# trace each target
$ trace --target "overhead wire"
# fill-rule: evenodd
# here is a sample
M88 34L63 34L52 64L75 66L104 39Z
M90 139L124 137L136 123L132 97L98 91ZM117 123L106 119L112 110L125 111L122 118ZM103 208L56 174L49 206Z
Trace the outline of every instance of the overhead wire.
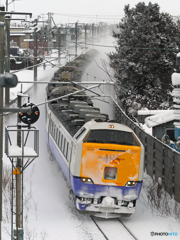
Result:
M88 18L103 19L116 20L120 20L123 15L98 15L100 14L94 15L89 15L77 14L73 14L57 13L53 13L53 15L58 15L66 17L70 17L81 18Z

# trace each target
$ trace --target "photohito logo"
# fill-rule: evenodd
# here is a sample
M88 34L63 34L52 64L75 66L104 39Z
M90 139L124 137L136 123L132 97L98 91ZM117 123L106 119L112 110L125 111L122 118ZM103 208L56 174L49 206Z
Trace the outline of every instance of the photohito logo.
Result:
M178 233L176 232L168 232L170 233L166 232L153 232L153 231L149 234L152 236L168 236L166 237L171 236L178 236Z

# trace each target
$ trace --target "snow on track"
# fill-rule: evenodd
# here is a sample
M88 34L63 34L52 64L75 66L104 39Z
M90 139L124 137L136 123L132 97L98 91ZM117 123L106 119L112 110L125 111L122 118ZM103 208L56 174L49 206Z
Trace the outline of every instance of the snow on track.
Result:
M138 240L133 235L122 223L119 219L104 219L92 217L91 218L96 225L102 233L103 234L105 239L110 240Z

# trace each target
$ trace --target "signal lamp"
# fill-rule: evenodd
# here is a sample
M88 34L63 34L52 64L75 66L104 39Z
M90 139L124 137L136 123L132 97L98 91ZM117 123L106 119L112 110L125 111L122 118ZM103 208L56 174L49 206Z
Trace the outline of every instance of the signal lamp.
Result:
M39 109L35 104L31 103L27 103L22 106L23 108L27 107L31 107L31 109L27 112L22 113L22 112L19 113L19 117L22 122L26 124L32 124L36 122L39 118L40 113L39 110Z

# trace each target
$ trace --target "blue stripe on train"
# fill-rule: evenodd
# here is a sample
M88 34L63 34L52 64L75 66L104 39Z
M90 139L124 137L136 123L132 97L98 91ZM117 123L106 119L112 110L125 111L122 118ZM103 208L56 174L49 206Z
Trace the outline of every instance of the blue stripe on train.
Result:
M80 196L83 197L82 194L83 193L84 193L84 197L91 198L91 196L94 198L98 198L102 196L108 196L115 197L120 200L124 200L123 199L128 201L128 198L130 201L132 197L133 200L137 200L139 196L141 190L142 184L142 182L137 182L136 186L131 187L119 186L114 186L100 185L83 183L80 178L74 177L73 178L73 190L76 196Z

